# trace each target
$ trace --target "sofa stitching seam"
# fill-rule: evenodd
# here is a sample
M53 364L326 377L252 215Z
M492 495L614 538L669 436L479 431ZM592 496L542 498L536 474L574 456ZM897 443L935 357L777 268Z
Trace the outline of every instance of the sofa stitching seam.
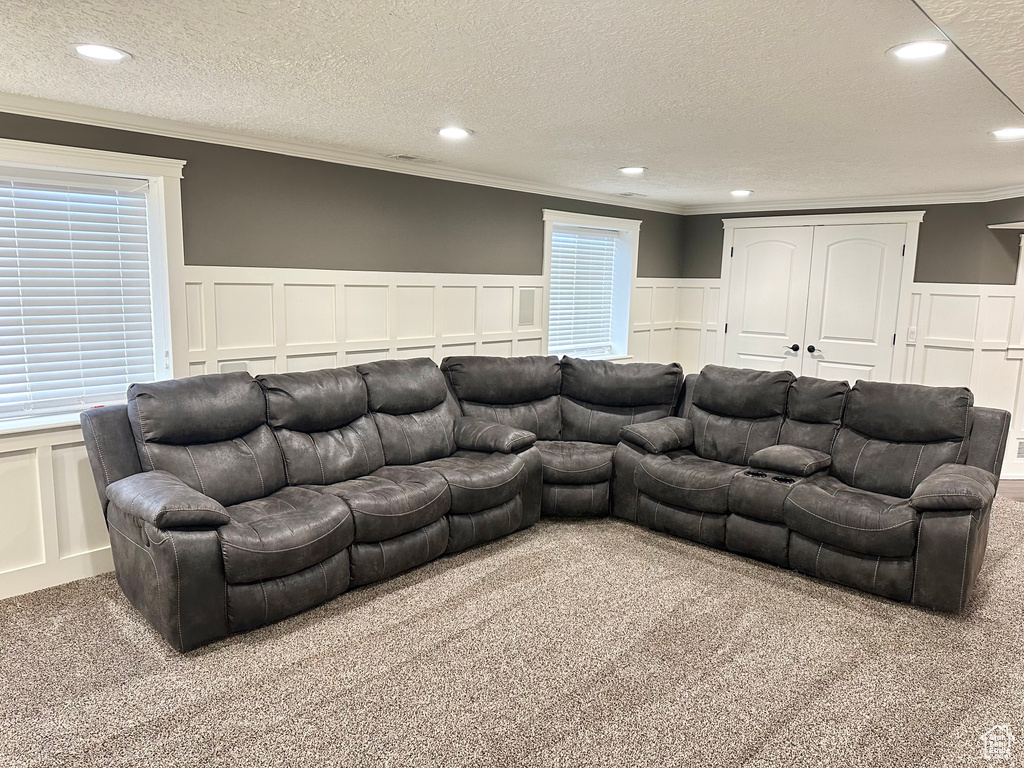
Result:
M893 526L882 528L866 528L848 525L830 520L815 513L807 509L795 501L788 497L787 500L806 513L829 524L849 529L870 532L878 532L890 530L915 522L916 518L899 523Z
M1008 425L1010 414L1008 411L1004 411L1003 422L1000 437L1005 433L1008 432ZM993 474L997 474L999 456L997 450L993 463L993 468L992 470Z
M327 484L325 471L321 455L312 434L306 434L309 438L320 467L322 480L325 485Z
M958 464L964 445L968 439L969 418L972 405L965 409L965 417L964 434L959 446L957 455L954 463Z
M741 458L741 463L746 463L747 453L749 446L749 440L752 429L755 423L755 420L751 420L749 425L747 434L744 443L743 452Z
M573 474L596 471L604 468L614 463L610 460L602 464L580 469L563 469L555 467L546 467L551 471L556 473Z
M148 548L144 547L133 540L114 525L110 523L109 528L117 533L127 541L147 554L151 561L155 572L158 584L158 588L162 594L163 589L162 585L162 581L152 553Z
M922 531L923 531L924 526L919 524L917 532L917 538L914 558L915 562L914 572L912 580L912 584L911 601L914 602L916 595L916 578L920 562L919 564Z
M926 444L922 443L919 453L919 455L912 478L910 484L910 489L912 493L916 487L915 482L923 455L923 452Z
M402 514L408 515L426 508L438 500L448 488L446 487L431 500L413 509L407 511ZM360 514L373 517L390 517L386 514L372 512L356 508L356 509ZM345 503L348 503L347 498Z
M858 455L853 471L850 484L852 485L855 483L857 470L864 451L871 441L871 438L866 438L864 443Z
M494 485L486 486L467 486L452 482L446 478L448 485L467 490L487 490L500 487L512 482L526 469L524 464L511 478L506 481Z
M176 547L173 536L168 536L166 539L170 541L175 562L176 576L176 597L177 619L177 626L179 638L179 643L184 651L183 633L181 625L180 594L180 581L181 583L180 569Z
M105 485L110 485L110 478L101 444L101 442L95 434L95 429L93 432L94 442L103 472Z
M253 450L243 438L238 438L239 442L246 447L256 467L261 486L261 497L266 497L266 486L258 460Z
M964 606L964 594L966 583L966 574L970 540L970 530L974 520L973 511L969 518L967 535L965 537L965 545L963 565L960 592L958 606L961 611Z
M245 547L226 541L222 540L223 545L238 550L262 554L276 554L295 550L310 546L325 538L331 534L347 521L348 517L344 518L328 531L314 539L304 543L292 547L277 549L253 549ZM253 528L260 540L263 541L258 532ZM252 527L251 522L248 526Z
M732 482L722 485L705 488L693 488L676 485L663 480L653 475L647 468L640 464L639 468L643 470L649 477L659 483L675 489L689 491L710 491L728 487Z
M189 446L185 446L186 451L189 456L195 472L199 481L200 487L201 492L205 494L205 485L201 476L199 472L198 467Z

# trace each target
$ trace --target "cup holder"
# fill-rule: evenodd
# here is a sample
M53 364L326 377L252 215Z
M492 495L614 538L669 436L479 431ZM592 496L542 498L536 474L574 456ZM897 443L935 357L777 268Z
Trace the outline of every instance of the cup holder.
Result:
M767 474L763 472L753 470L749 470L743 473L747 476L757 478L763 478L767 477Z
M774 476L771 478L772 482L781 484L788 485L792 484L796 482L794 478L790 477L778 476Z

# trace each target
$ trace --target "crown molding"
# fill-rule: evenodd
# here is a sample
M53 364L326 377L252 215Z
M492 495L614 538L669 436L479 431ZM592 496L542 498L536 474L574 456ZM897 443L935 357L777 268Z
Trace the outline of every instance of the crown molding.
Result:
M360 153L326 145L282 139L81 105L0 92L0 111L27 116L228 146L403 174L628 208L675 214L683 213L683 206L675 204L586 191L482 173L435 164L421 165L380 156Z
M599 193L470 171L437 164L420 165L325 145L264 136L89 106L0 92L0 111L21 115L222 145L403 174L628 208L682 215L718 214L844 208L874 208L878 207L990 202L1024 195L1024 185L977 191L907 195L888 195L789 201L760 201L752 208L752 202L688 205Z
M1024 185L977 191L904 195L887 195L775 202L766 200L753 209L750 203L694 205L682 207L682 214L687 215L749 213L846 208L868 208L966 203L982 203L1024 196Z

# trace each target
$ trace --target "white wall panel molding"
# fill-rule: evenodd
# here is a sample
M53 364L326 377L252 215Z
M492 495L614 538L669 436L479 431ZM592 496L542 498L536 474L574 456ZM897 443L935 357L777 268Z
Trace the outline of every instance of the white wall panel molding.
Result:
M261 373L295 371L355 364L383 358L430 357L439 363L444 356L459 354L540 354L547 342L537 309L544 293L542 276L367 272L351 271L189 266L185 267L185 297L189 318L183 375L239 370ZM530 317L520 317L524 306L530 311Z
M722 333L719 324L719 298L721 281L717 279L651 278L637 277L634 285L631 318L630 356L638 361L665 362L679 362L686 374L698 372L705 364L717 362L718 339Z
M1024 389L1022 385L1022 367L1024 363L1024 290L1019 279L1017 285L925 284L916 282L912 287L910 309L910 326L899 343L904 352L904 367L898 372L905 381L936 386L969 386L974 393L976 405L1007 409L1013 414L1003 473L1003 477L1024 478L1024 459L1018 459L1018 447L1024 444Z
M0 441L0 486L5 497L0 512L0 599L112 570L112 563L104 520L93 482L80 428L67 427L4 436Z

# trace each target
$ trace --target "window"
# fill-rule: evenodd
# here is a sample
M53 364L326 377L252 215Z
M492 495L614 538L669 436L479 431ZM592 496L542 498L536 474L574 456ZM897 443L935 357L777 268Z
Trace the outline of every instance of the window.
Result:
M633 274L633 264L640 222L546 211L546 260L549 277L548 304L548 353L590 358L622 357L627 355L629 303Z
M0 418L0 423L74 414L93 405L123 401L128 383L161 378L165 365L157 365L157 354L165 348L155 323L148 204L149 182L144 179L0 167Z

